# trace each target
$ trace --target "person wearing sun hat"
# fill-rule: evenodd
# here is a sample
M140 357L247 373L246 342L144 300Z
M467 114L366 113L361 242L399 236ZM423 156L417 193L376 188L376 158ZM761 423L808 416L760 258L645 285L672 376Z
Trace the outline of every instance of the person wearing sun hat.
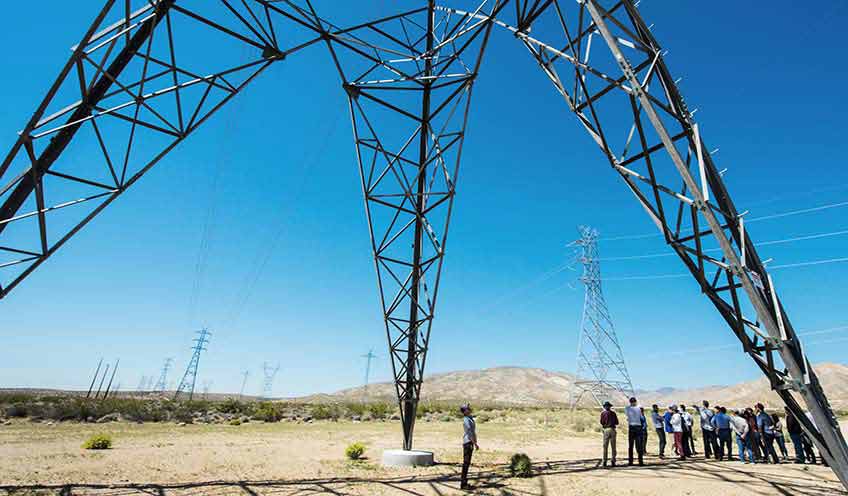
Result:
M615 467L617 458L616 441L616 429L619 424L617 415L612 409L612 404L607 400L603 405L603 410L600 416L600 422L603 432L603 467L607 466L609 450L611 446L612 455L611 460L611 466Z

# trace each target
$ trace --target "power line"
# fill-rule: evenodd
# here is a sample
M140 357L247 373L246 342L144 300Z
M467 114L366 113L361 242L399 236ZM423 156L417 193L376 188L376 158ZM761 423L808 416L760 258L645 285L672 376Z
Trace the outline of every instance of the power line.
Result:
M225 325L232 328L236 325L243 309L249 300L258 281L261 277L275 250L285 230L285 222L280 222L269 243L264 244L264 251L260 251L254 259L251 269L248 273L243 284L234 296L234 303L225 321ZM320 157L322 157L328 146L331 138L335 131L343 113L340 113L330 124L320 145L314 149L315 153L311 156L305 156L303 162L303 168L299 183L290 197L290 201L297 198L301 193L307 181L307 177L313 167Z
M815 212L841 207L848 206L848 201L841 202L823 205L807 208L767 215L746 220L746 223L756 222ZM600 238L599 241L614 241L642 239L656 237L662 237L664 233L658 232L628 235Z
M674 351L667 350L646 355L646 357L672 356L679 355L686 355L692 353L699 353L715 351L720 351L737 348L740 344L734 344L730 345L725 345L705 347ZM809 336L825 334L829 334L835 332L848 330L848 324L834 327L808 331L801 331L796 334L799 336ZM813 341L804 343L805 347L814 344L827 342L829 341ZM839 338L840 341L846 338Z
M759 246L764 246L789 243L792 242L824 238L844 235L848 234L848 230L841 230L830 232L813 234L756 243ZM623 256L615 257L604 257L599 260L603 261L621 261L642 259L668 257L675 256L676 252L668 252L640 255ZM703 250L706 252L714 252L721 251L721 248L711 248Z
M848 262L848 257L836 258L816 260L793 263L788 264L774 265L768 267L769 270L776 270L799 267ZM690 277L690 274L682 273L677 273L673 274L641 275L610 277L605 278L606 281L649 280L679 278Z

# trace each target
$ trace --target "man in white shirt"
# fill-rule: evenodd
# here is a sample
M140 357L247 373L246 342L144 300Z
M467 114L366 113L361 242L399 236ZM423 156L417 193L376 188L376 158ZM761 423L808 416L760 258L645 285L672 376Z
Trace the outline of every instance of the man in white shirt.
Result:
M674 444L680 460L685 460L688 449L684 449L683 442L683 435L685 427L685 422L677 406L672 406L673 414L670 421L674 437Z
M633 451L635 445L638 456L638 462L640 466L644 465L643 458L644 448L642 444L643 435L642 424L642 415L641 410L637 405L637 401L635 397L631 397L629 400L630 405L625 408L628 425L628 465L633 465Z

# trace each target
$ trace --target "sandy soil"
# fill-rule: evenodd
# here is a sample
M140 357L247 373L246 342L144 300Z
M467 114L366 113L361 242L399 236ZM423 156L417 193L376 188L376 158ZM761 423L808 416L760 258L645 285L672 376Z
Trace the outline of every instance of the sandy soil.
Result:
M0 425L0 494L122 495L302 495L321 494L344 495L437 495L463 494L458 490L461 425L458 421L417 424L415 447L433 449L439 463L436 467L412 469L386 469L378 466L382 449L398 447L401 426L397 422L379 423L323 422L308 424L285 423L236 425L110 424L101 425L66 423L50 425L18 421L10 425ZM599 468L600 434L567 432L557 423L526 419L478 424L481 449L475 456L472 472L477 495L651 495L655 494L696 495L847 495L828 467L787 464L776 466L697 460L681 463L648 457L646 467ZM512 453L524 451L534 460L538 475L529 479L510 479L505 463ZM109 432L114 438L114 449L104 451L85 451L79 446L91 433ZM369 460L355 463L344 460L344 447L357 440L367 444ZM619 432L619 463L626 462L626 434ZM649 452L656 453L654 436L649 439Z

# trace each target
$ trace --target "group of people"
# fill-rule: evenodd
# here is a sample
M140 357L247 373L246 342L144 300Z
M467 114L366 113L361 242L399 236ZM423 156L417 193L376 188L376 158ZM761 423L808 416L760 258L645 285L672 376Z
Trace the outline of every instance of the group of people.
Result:
M703 401L702 406L694 406L692 415L685 405L670 405L663 413L655 403L650 413L650 421L658 440L658 457L664 459L666 454L667 438L671 438L674 455L682 461L698 454L695 443L695 430L699 425L702 435L704 457L719 460L733 460L733 436L736 441L738 460L745 463L779 463L788 461L789 457L785 435L788 434L794 448L796 463L817 463L817 458L811 441L789 409L785 409L785 422L776 414L767 412L763 404L758 402L753 408L730 410L722 406L710 407L709 401ZM634 465L634 450L639 465L644 465L649 428L644 408L638 405L636 398L631 398L625 410L628 438L628 465ZM616 466L617 455L616 446L617 429L619 425L618 417L609 402L605 402L600 417L603 436L603 467Z

